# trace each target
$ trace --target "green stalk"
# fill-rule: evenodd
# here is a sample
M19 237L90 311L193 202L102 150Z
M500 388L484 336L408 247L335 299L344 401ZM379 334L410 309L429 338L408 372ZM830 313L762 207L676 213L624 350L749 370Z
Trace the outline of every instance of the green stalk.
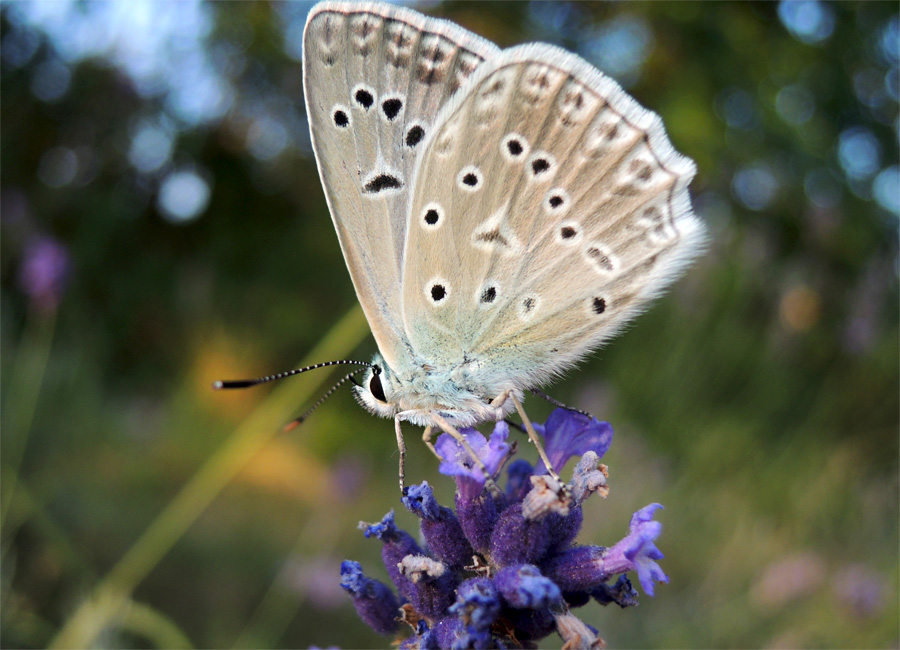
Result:
M149 526L143 534L94 589L71 616L50 644L51 648L89 648L99 634L112 622L122 616L130 601L130 594L256 452L278 434L298 405L310 399L332 374L325 371L306 374L294 381L284 382L242 423ZM312 352L302 365L308 365L316 361L343 358L359 345L368 333L368 326L360 308L356 307L345 315Z
M3 529L18 484L18 474L25 451L50 354L56 319L56 310L40 314L33 306L29 312L22 338L15 358L4 406L5 421L3 429L4 446L3 461L3 473L13 478L5 483L0 502L0 529Z

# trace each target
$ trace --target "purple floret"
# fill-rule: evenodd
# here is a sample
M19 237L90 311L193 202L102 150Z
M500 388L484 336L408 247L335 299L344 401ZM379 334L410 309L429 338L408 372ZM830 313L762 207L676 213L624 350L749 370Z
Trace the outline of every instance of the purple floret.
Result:
M584 455L587 451L593 451L601 459L611 445L613 432L610 424L570 410L560 408L553 411L539 432L543 435L545 450L554 470L559 473L571 457ZM542 460L535 468L535 475L547 472Z
M435 448L440 456L444 459L439 466L439 472L456 478L459 493L467 502L475 499L482 491L486 482L483 471L475 463L468 453L457 440L445 432L437 440ZM464 429L460 431L478 457L484 464L489 474L493 477L509 454L509 445L505 442L509 434L509 426L504 422L498 422L488 441L481 433L474 429Z
M633 570L637 573L642 589L650 596L654 596L654 582L667 583L668 578L656 561L665 557L654 543L662 531L662 524L652 519L656 510L662 509L662 505L655 503L647 506L636 512L631 519L629 535L608 550L604 562L614 574L622 573Z

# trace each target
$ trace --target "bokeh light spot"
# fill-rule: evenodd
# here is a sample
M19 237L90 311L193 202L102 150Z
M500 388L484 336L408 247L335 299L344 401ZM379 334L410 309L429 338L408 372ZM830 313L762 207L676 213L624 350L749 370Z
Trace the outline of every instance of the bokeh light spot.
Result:
M197 218L208 206L211 192L210 186L200 175L193 171L178 171L170 174L165 178L160 188L158 199L158 206L162 214L167 220L177 223L190 221Z
M884 169L877 175L873 183L873 191L874 197L879 204L887 210L900 217L900 166L895 165Z
M741 169L734 176L732 182L732 193L739 202L749 209L759 211L766 209L773 201L779 189L779 182L769 166L762 163L758 163L752 166Z
M862 127L853 127L842 132L839 137L838 146L838 156L841 166L846 174L852 179L862 179L870 177L880 168L880 149L878 141L869 129Z
M779 3L778 12L780 20L793 36L804 43L813 44L821 42L828 38L834 30L835 18L833 11L830 7L816 0L783 0Z
M31 81L31 89L34 96L45 102L52 103L62 98L69 89L71 74L67 65L57 59L52 59L42 63L36 68Z
M752 127L756 120L756 111L754 98L750 93L734 87L721 93L716 97L715 108L718 115L729 127L745 129Z
M36 52L39 45L39 39L36 32L29 30L20 28L7 31L0 43L0 55L2 58L4 66L8 66L14 68L19 68L28 63Z
M900 63L900 16L896 15L886 22L882 32L880 45L881 53L888 62L895 64Z
M38 176L45 185L52 188L60 188L72 183L78 172L78 158L74 150L64 147L55 147L44 153L39 164Z
M884 80L884 86L887 93L893 101L900 101L900 67L894 66L885 73Z
M247 133L247 148L254 157L264 161L273 159L283 152L288 144L288 133L284 125L278 120L270 116L263 116L254 120Z
M128 154L130 163L140 172L149 173L157 170L165 164L171 157L174 145L171 133L160 126L144 123L138 127L132 138Z
M810 202L818 208L829 209L837 206L841 198L841 191L842 183L838 174L830 168L811 170L806 175L804 181L804 190Z
M627 87L636 82L640 75L640 70L652 47L653 37L651 30L644 20L630 15L620 15L600 27L586 42L583 54L602 71L616 79L622 86Z
M819 320L821 313L821 298L819 294L808 286L802 285L790 289L784 294L780 303L780 315L782 323L788 328L796 332L805 332L811 329Z
M798 125L807 122L812 118L815 111L815 104L813 94L801 84L792 84L781 89L776 97L776 109L783 120L789 123Z

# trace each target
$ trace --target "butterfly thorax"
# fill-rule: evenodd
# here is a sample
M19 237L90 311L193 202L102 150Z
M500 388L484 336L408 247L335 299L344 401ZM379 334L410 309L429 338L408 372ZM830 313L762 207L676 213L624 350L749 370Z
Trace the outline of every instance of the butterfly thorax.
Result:
M522 389L507 382L489 382L482 364L465 358L457 364L432 364L420 359L402 364L398 371L388 366L380 355L376 356L364 382L356 390L358 399L369 410L384 417L397 417L420 426L436 425L435 414L457 426L464 427L487 421L496 421L515 409L512 400L507 398L500 407L490 404L499 396L511 394L522 400Z

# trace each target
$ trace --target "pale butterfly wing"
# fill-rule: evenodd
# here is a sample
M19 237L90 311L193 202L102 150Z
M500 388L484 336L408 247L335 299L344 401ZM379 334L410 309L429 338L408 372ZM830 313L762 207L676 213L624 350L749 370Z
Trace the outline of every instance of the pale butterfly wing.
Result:
M479 364L487 391L538 386L568 367L609 338L673 280L702 247L704 228L691 210L687 187L696 170L693 163L673 150L658 116L640 107L617 84L578 57L548 44L530 44L509 49L482 65L467 86L444 107L416 170L403 274L403 313L410 342L423 358L438 365Z
M303 74L306 105L315 155L330 211L353 282L378 346L389 365L393 365L406 348L400 291L409 196L414 168L440 109L469 78L483 60L500 51L493 44L449 22L428 18L401 7L378 3L327 2L316 5L307 19L303 47Z

